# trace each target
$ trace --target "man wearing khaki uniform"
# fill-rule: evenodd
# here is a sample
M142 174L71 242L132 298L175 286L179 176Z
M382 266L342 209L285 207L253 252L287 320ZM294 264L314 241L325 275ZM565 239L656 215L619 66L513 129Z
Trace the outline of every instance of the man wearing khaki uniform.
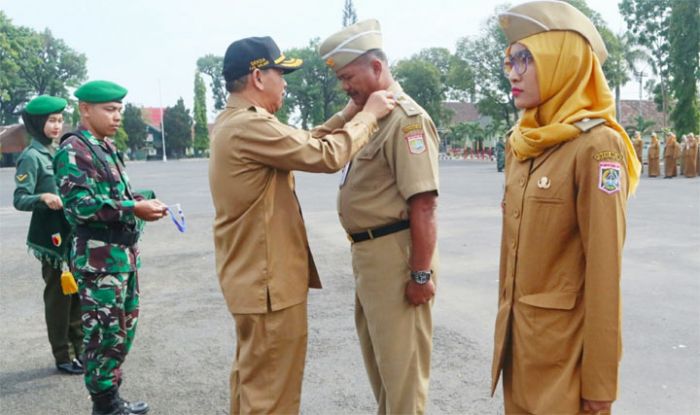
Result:
M273 114L281 107L286 85L282 75L302 66L302 60L285 58L270 37L243 39L230 44L224 59L224 74L230 94L226 108L217 118L213 132L209 170L210 187L216 214L213 228L217 271L224 296L236 323L237 347L231 379L231 413L267 413L286 414L299 412L301 388L307 343L307 295L309 287L320 289L321 285L309 248L302 216L295 192L293 171L330 172L339 170L368 140L377 129L377 119L383 117L393 108L394 103L383 90L372 95L363 109L351 103L323 127L310 132L296 129L279 122Z
M379 23L374 19L352 25L331 36L321 44L319 52L330 67L335 70L344 90L357 105L362 105L372 91L386 89L395 95L399 107L380 123L378 132L343 171L338 200L339 219L352 242L352 262L356 285L355 319L359 339L371 386L378 404L378 413L416 414L424 412L428 388L432 339L431 301L435 291L434 282L437 270L435 209L437 204L438 178L437 162L439 138L430 116L408 96L392 78L383 52Z

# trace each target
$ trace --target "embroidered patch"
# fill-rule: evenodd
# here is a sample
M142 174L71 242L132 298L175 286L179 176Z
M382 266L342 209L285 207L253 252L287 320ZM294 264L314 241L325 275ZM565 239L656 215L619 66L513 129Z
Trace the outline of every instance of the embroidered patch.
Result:
M22 174L24 175L17 175L16 178L18 182L22 182L29 176L26 174Z
M619 163L611 162L601 162L599 165L599 181L598 188L608 194L614 194L620 190L620 178L621 166Z
M422 130L418 130L410 133L405 136L409 148L410 154L419 154L424 152L426 148L423 132Z
M611 151L603 151L595 154L593 157L596 161L615 161L619 162L623 160L623 158L621 154L617 152Z
M422 125L418 123L414 123L412 124L407 125L403 127L402 126L402 131L407 134L413 131L420 130L422 130Z
M51 240L54 246L58 247L62 244L62 240L61 235L60 233L56 233L51 235Z

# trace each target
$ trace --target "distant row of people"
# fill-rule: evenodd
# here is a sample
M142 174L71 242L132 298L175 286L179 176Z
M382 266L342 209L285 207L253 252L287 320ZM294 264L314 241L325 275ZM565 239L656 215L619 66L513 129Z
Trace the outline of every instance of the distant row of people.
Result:
M700 137L691 133L683 136L679 144L675 134L669 132L666 135L666 141L663 149L664 171L664 178L672 178L678 176L679 166L680 163L680 172L686 177L693 178L698 176L698 168L700 165L700 151L698 151L698 144ZM658 177L660 174L661 148L660 141L655 133L651 133L651 142L647 153L647 173L649 177ZM641 163L643 159L643 141L639 132L637 132L633 141L634 146L637 157Z

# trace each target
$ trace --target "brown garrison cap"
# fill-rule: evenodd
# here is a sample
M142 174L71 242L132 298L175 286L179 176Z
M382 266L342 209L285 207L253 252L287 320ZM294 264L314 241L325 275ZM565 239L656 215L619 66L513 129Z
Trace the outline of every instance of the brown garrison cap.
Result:
M508 40L511 44L530 36L547 31L573 31L578 33L586 39L602 65L607 58L608 54L602 38L592 22L581 12L573 6L562 1L550 0L539 0L521 4L513 7L499 15L499 22Z
M382 36L379 22L374 19L368 19L351 25L332 35L322 42L319 48L319 53L328 66L336 71L339 70L366 52L375 49L382 49Z

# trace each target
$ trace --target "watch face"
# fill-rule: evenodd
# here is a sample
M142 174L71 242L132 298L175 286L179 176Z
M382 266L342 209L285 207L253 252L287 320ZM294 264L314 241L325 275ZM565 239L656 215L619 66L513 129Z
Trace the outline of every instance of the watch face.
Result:
M413 272L412 271L411 276L414 281L419 284L425 284L430 280L431 272L423 271L416 271L418 272Z

